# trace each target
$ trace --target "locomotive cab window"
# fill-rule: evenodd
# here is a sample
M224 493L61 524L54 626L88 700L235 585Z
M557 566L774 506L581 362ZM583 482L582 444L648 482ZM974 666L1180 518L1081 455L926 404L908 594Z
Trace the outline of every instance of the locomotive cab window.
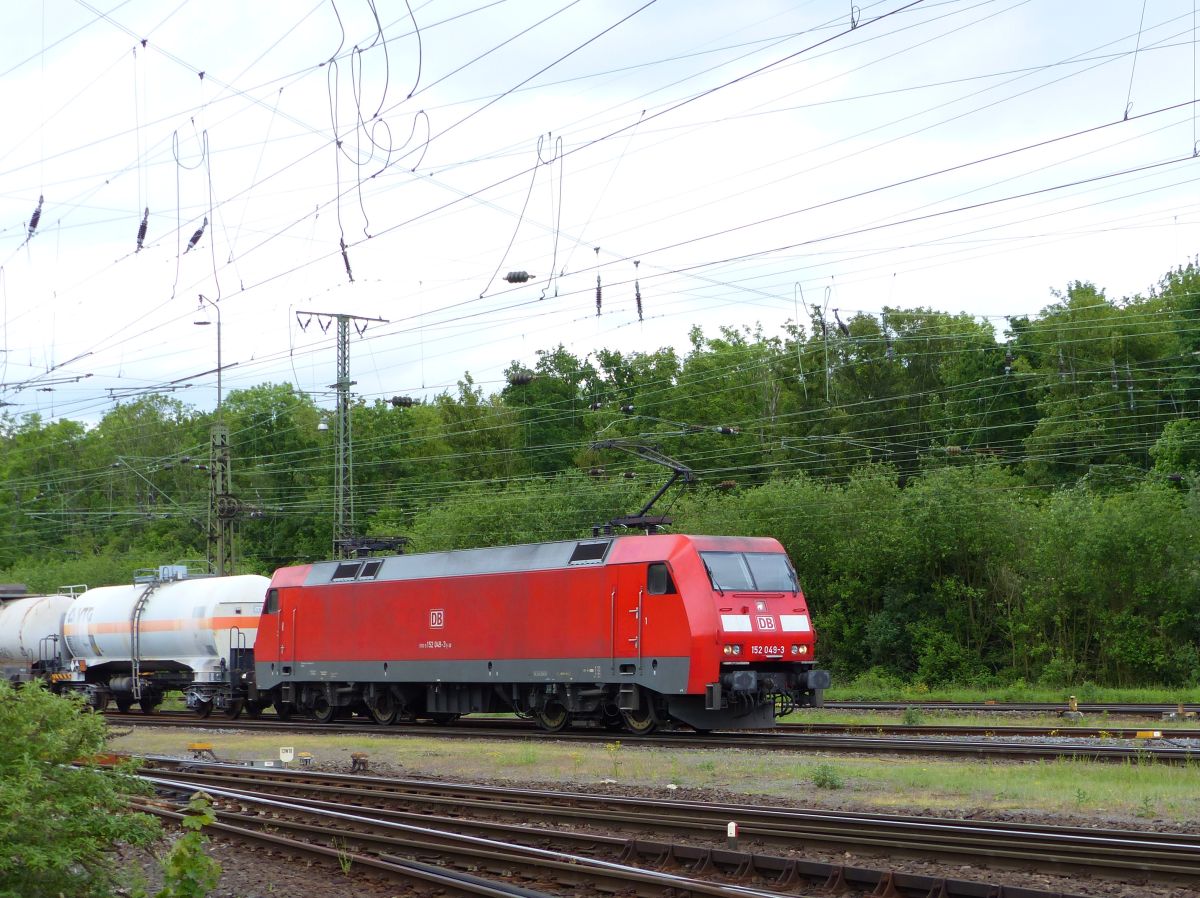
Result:
M677 590L666 563L652 563L648 566L647 579L647 592L651 595L661 595L676 594Z
M272 588L267 591L265 603L263 609L263 614L270 614L279 613L280 607L278 589Z
M713 587L719 591L799 592L798 582L790 563L785 555L777 553L702 552L701 557L709 574Z

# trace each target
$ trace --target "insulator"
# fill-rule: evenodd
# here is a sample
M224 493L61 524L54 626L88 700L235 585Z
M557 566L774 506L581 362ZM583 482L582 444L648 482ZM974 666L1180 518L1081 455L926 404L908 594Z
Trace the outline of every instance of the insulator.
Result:
M834 309L835 320L839 330L844 336L849 337L850 333L849 328L840 319L838 313L839 309Z
M628 415L633 413L636 407L632 404L624 404L619 407L621 412Z
M636 475L634 471L625 471L621 474L623 478L629 480L635 479Z
M600 467L593 467L588 470L588 474L593 477L600 477L604 476L605 472L604 468Z
M191 457L186 455L180 458L179 461L182 464L186 464L191 462Z
M37 229L40 219L44 198L43 196L39 195L39 200L36 208L29 222L27 239L32 237Z
M348 257L348 250L343 238L340 242L341 253L349 282L354 282L350 264Z
M525 283L534 278L536 276L522 270L520 271L510 271L505 275L504 280L512 284Z
M947 455L956 456L962 454L963 450L961 446L955 445L948 445L946 448Z
M590 404L589 408L594 411L602 409L604 404L598 401Z
M393 396L390 400L390 404L395 408L411 408L414 403L413 397L407 396Z
M735 435L739 433L739 428L728 426L716 426L712 429L718 433L724 435Z
M208 222L206 217L204 217L202 224L194 233L189 241L187 248L184 250L185 254L195 248L203 235Z
M507 379L510 384L516 386L524 386L530 384L534 378L534 372L528 369L520 369L510 373Z
M146 206L137 234L136 251L140 251L143 247L148 228L148 218L149 210Z
M888 360L894 360L895 356L895 349L889 336L886 340L886 348L885 355Z
M731 490L737 487L737 482L733 480L725 480L718 482L714 487L719 490L726 491Z
M635 274L635 295L636 308L639 322L643 321L643 311L642 298L640 292L640 286ZM640 265L640 260L634 260L635 269L635 273Z
M601 313L602 300L601 283L600 275L597 275L596 298L596 314L598 318Z

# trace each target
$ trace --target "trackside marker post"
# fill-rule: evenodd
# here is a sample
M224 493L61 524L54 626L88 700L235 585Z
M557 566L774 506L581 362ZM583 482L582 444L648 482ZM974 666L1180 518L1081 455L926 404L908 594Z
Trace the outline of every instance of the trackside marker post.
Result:
M738 845L738 840L739 828L737 822L729 822L726 829L727 841L727 846L731 849L736 849Z

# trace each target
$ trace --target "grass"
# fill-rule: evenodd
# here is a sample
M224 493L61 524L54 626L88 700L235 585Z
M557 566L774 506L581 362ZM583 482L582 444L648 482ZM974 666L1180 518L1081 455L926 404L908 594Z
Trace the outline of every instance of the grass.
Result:
M284 737L297 751L310 751L319 767L349 771L352 751L367 751L372 770L419 777L542 783L564 787L596 785L608 780L669 796L688 797L688 789L714 789L754 798L786 798L794 802L869 810L921 810L949 816L975 810L987 817L1005 811L1028 811L1111 819L1164 819L1177 825L1200 818L1200 764L1171 766L1132 762L1123 764L1070 761L1016 763L898 758L848 758L831 754L643 748L633 743L586 745L558 743L541 737L517 742L364 735L296 735ZM209 731L204 737L222 760L277 759L280 736ZM182 756L196 734L139 727L134 733L110 740L113 749Z

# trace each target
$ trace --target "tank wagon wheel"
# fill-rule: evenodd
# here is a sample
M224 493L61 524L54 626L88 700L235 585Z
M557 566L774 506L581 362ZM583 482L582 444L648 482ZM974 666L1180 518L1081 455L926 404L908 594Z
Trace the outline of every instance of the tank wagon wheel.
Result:
M541 729L549 733L556 733L562 731L570 722L570 713L560 702L551 702L544 709L534 712L534 718Z
M636 735L647 735L651 733L657 728L659 721L653 708L645 698L640 709L633 711L622 710L621 715L625 728L630 732Z
M331 703L325 697L321 696L316 699L314 705L312 714L315 721L319 723L326 724L332 722L336 715L336 707Z
M131 709L133 704L132 699L118 697L114 701L118 711L123 714L128 713Z
M270 702L258 701L246 701L244 706L246 715L252 719L259 719L266 707L270 707Z
M143 714L153 714L162 702L162 696L154 696L152 697L145 697L139 700L139 705L140 709Z
M243 709L244 704L242 700L236 700L231 702L223 712L226 717L231 720L237 719Z
M397 719L399 707L394 696L389 692L383 692L375 696L374 701L368 704L369 713L376 723L383 726L392 725Z
M436 712L429 714L430 718L435 725L444 726L451 724L458 720L461 716L461 714L449 712Z
M281 720L289 720L293 713L293 709L290 704L279 700L273 700L272 705L277 717Z
M211 715L214 706L212 700L198 703L194 709L197 716L202 719L207 718Z

